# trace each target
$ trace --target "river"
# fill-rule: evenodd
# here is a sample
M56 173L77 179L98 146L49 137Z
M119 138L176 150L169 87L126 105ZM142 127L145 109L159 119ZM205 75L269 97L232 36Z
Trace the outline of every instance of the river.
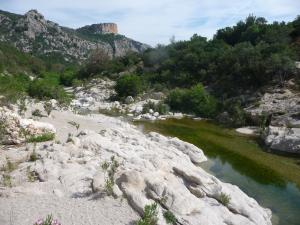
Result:
M186 118L184 119L170 119L165 121L147 122L135 122L144 132L155 131L168 136L174 136L194 144L203 150L209 161L200 164L200 166L224 182L228 182L237 185L247 194L257 200L259 204L272 210L272 221L273 225L300 225L300 158L276 155L265 151L259 145L255 138L239 134L231 129L227 129L210 122L202 120L200 121Z

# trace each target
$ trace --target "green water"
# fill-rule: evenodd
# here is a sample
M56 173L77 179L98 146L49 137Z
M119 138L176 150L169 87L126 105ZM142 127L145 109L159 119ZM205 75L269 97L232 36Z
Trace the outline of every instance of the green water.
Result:
M237 185L246 193L257 200L260 205L271 209L273 214L272 221L274 225L300 225L300 159L272 154L264 151L257 143L255 139L238 134L234 130L226 129L212 123L205 121L197 121L190 119L180 119L182 120L171 119L171 120L152 122L141 122L135 123L139 126L146 132L155 131L170 136L174 136L194 144L201 148L209 160L201 164L200 166L223 181Z

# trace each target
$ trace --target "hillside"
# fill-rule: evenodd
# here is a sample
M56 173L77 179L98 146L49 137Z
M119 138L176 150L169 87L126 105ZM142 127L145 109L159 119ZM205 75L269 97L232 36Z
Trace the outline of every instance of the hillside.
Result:
M59 62L63 61L68 62L81 61L87 58L91 51L97 49L101 49L108 53L111 57L122 56L131 51L140 53L149 48L149 46L128 38L122 35L103 32L101 33L97 32L93 33L88 29L74 29L63 27L51 21L46 20L42 14L35 10L30 10L24 15L19 15L3 11L0 11L0 41L11 43L23 52L31 53L38 57L55 59Z

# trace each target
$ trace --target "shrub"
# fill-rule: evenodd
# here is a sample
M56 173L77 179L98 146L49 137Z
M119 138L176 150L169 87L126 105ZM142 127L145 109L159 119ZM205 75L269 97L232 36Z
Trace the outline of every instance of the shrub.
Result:
M32 116L39 117L43 117L42 113L39 109L35 109L32 113Z
M144 213L143 218L139 220L136 224L137 225L156 225L158 220L157 214L158 215L157 207L157 203L154 203L150 205L146 205L144 208Z
M27 177L29 182L34 182L38 180L38 176L37 172L30 170L30 167L27 167Z
M165 219L167 224L175 224L176 222L176 218L174 214L170 211L169 210L165 212L164 213L163 215Z
M218 197L218 201L225 206L229 206L228 205L230 201L231 197L225 193L221 192Z
M46 111L47 115L49 116L50 115L52 110L53 110L53 107L51 102L45 102L43 106L45 111Z
M77 75L75 71L71 69L69 69L65 71L61 74L60 79L60 83L66 86L72 86L75 79L76 79Z
M142 82L140 77L136 75L124 75L117 80L116 86L115 88L117 93L119 97L124 97L131 96L135 97L136 96L141 92L143 87Z
M34 162L38 159L38 157L35 151L35 148L31 154L30 153L29 161Z
M30 84L28 92L31 97L35 97L42 100L52 99L56 99L61 103L66 103L70 100L70 96L65 92L62 86L60 86L60 79L58 74L54 73L47 73L42 76L42 77L35 80Z
M16 164L11 162L7 157L6 159L6 164L7 165L3 166L2 171L9 172L11 172L15 170L16 168Z
M20 74L22 75L8 76L1 76L0 74L0 92L4 97L5 98L1 99L1 104L14 103L18 102L17 101L25 96L27 91L30 84L30 80L28 76L24 75Z
M47 133L37 136L32 136L27 139L27 142L33 143L40 142L44 142L52 140L55 138L55 134L53 133Z
M148 113L151 108L154 112L158 112L161 115L165 114L169 112L169 107L168 105L161 102L160 102L156 104L154 102L150 101L149 101L143 105L143 113Z
M113 187L115 183L115 179L114 177L118 167L119 167L119 165L118 161L116 161L114 156L112 156L110 162L105 161L101 166L105 173L107 172L108 176L105 181L105 189L108 196L109 194L109 196L113 194Z
M93 51L88 59L86 64L78 73L78 78L81 79L86 79L91 77L97 74L99 74L103 72L108 68L110 60L108 53L101 49L96 49L98 50Z
M217 111L217 102L215 98L207 93L201 84L199 84L189 89L180 89L176 88L175 90L171 91L167 98L166 102L170 105L171 109L189 113L194 113L199 116L208 117L206 118L211 118L215 116Z
M11 176L8 174L3 174L2 182L5 187L12 187L12 183Z

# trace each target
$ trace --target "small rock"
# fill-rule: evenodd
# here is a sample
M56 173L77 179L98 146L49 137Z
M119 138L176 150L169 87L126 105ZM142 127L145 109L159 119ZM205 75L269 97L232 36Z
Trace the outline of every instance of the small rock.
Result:
M153 115L153 116L158 117L159 115L158 111L157 113L156 111Z
M134 102L134 98L132 96L128 96L125 100L126 105L127 104L130 104Z

